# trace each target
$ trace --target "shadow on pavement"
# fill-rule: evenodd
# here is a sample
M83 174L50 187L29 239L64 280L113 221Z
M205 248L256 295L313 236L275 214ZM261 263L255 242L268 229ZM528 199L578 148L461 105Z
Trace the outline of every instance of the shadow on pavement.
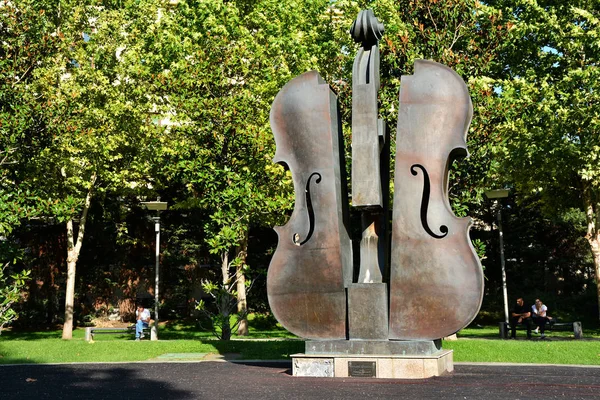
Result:
M188 399L191 392L177 388L173 385L161 379L156 379L156 373L147 373L158 367L151 364L80 364L76 365L8 365L0 367L0 380L2 384L0 391L0 400L17 399L102 399L149 398Z
M302 378L289 376L289 365L272 365L232 362L201 362L197 363L143 363L121 364L37 365L0 366L0 400L41 399L212 399L274 399L338 399L351 400L400 398L413 399L478 399L495 400L518 399L584 399L597 398L600 391L600 368L588 367L497 365L456 365L454 373L443 376L420 380L379 379L363 378Z

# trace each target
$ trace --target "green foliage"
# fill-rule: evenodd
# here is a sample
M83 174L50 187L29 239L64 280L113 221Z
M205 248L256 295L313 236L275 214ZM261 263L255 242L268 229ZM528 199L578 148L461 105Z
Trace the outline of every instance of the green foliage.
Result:
M497 0L489 3L502 11L505 18L511 26L509 39L501 56L504 74L489 82L496 94L492 99L495 104L497 125L496 136L501 140L492 152L501 162L501 169L505 181L511 182L519 195L518 199L521 204L532 204L547 217L556 218L576 208L585 214L585 225L580 237L587 239L589 247L594 256L596 281L600 271L600 178L598 163L600 155L600 127L597 116L599 112L599 71L597 66L600 55L597 44L600 27L597 17L600 8L596 1L557 2L542 0ZM600 286L597 298L600 302ZM578 229L579 222L573 221Z
M598 70L596 66L599 55L594 39L600 32L596 14L600 11L596 2L580 1L567 4L541 1L495 1L512 25L510 43L503 55L505 74L491 83L498 93L496 100L499 124L497 130L502 142L493 152L503 161L503 169L523 196L542 194L546 213L554 213L574 207L581 208L584 187L590 187L593 204L597 207L599 186L598 161L600 156L598 114Z
M3 168L0 172L0 199L8 192L13 196L0 206L0 227L6 230L20 219L40 216L68 226L67 249L73 274L82 243L89 200L95 196L140 194L148 190L149 171L157 146L153 146L164 129L150 122L162 99L150 90L153 86L148 68L144 64L145 53L139 44L155 33L158 0L140 3L122 2L97 7L95 2L59 1L26 1L3 3L0 24L3 41L0 70L0 111L3 122L0 126L0 159ZM2 211L6 208L25 210L6 219ZM79 233L73 231L73 221L79 224ZM75 279L70 270L69 279Z
M22 208L25 197L34 195L45 199L39 214L55 217L59 223L79 216L93 177L97 177L94 183L96 194L114 190L124 194L147 182L149 166L147 162L153 155L155 137L161 130L149 121L160 100L147 89L154 84L149 79L150 73L144 63L145 51L140 45L150 35L155 35L156 22L151 19L158 2L126 3L122 5L97 7L88 2L63 1L57 2L23 0L18 4L11 2L2 5L1 26L3 43L0 53L0 111L0 158L3 168L0 174L0 197L9 187L16 188L13 203ZM29 212L22 217L32 217Z
M257 330L270 330L274 329L277 325L277 321L272 314L268 313L269 314L253 314L253 318L249 318L249 322L252 327Z
M0 267L0 334L2 333L2 329L13 321L18 317L16 311L12 308L13 304L21 300L22 293L26 283L30 276L30 271L23 270L19 273L7 274L8 263Z
M481 261L485 260L487 258L486 255L486 246L484 242L480 239L475 239L471 241L474 248L477 254ZM483 267L485 271L485 266L483 266Z
M155 125L147 123L151 111L153 98L147 95L141 53L133 56L129 47L134 47L139 38L132 43L134 33L143 37L145 32L137 32L143 19L135 19L133 23L126 23L128 9L113 10L82 5L73 5L63 9L57 28L61 38L58 50L48 55L47 63L36 70L34 88L38 93L46 129L53 136L39 156L30 161L28 171L33 183L53 203L49 211L62 222L79 215L92 181L96 192L101 194L108 190L126 192L145 180L148 169L146 157Z
M19 173L30 158L36 155L49 139L45 129L39 103L32 88L34 73L40 65L43 55L54 50L58 41L56 37L51 35L53 25L39 2L25 0L17 5L14 1L3 4L0 16L0 36L3 42L0 51L0 236L8 237L20 223L21 219L37 217L47 204L39 200L35 185L23 179Z
M281 168L273 165L274 144L268 123L270 103L286 81L314 65L316 28L321 12L328 4L324 1L287 5L271 0L262 0L248 5L217 1L201 1L177 5L177 10L164 16L169 33L159 40L158 48L165 50L154 62L162 64L158 79L164 80L171 104L176 111L171 118L173 124L169 128L171 142L164 146L161 163L165 180L162 185L180 187L175 207L181 209L200 209L210 217L204 227L210 252L217 255L231 251L238 245L251 224L269 224L282 221L282 214L291 207L291 182Z
M243 320L247 318L248 310L238 311L238 305L236 288L236 282L228 282L225 284L216 284L210 281L206 280L202 282L202 290L211 296L214 300L212 309L208 307L204 300L197 301L196 306L196 310L200 311L202 315L208 318L211 322L210 328L215 336L220 340L230 340L232 334ZM199 320L200 325L203 323Z

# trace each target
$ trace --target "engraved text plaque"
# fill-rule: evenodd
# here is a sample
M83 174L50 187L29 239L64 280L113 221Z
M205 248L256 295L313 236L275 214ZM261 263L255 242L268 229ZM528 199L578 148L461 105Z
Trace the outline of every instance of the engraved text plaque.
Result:
M376 362L372 361L348 361L348 375L351 377L376 377Z

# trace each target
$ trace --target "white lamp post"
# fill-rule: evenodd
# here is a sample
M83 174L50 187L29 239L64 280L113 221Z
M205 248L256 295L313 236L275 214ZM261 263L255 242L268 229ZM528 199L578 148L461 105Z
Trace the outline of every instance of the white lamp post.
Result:
M497 209L497 219L499 234L499 240L500 256L502 277L505 323L508 324L509 322L508 301L507 290L507 284L505 266L505 262L503 240L502 220L501 213L501 204L498 204ZM500 199L508 197L509 193L509 189L499 189L495 190L489 190L485 192L486 198L493 200L498 203Z
M158 340L158 328L159 318L158 314L159 302L159 264L160 242L160 212L167 209L167 202L160 202L160 197L156 201L144 202L140 203L149 210L156 210L156 216L151 218L155 223L156 242L155 259L155 309L154 324L151 330L151 340Z

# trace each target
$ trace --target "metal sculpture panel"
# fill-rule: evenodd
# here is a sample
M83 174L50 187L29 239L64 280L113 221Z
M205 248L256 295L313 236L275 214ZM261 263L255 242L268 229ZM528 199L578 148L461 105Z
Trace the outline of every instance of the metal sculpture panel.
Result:
M378 118L378 91L380 87L379 71L380 61L378 42L384 30L383 25L378 22L371 10L361 11L350 31L354 41L362 44L353 63L352 102L352 205L356 207L383 207L383 198L382 187L380 179L380 152L383 139L383 123Z
M479 310L483 294L483 274L479 259L471 244L468 233L471 223L471 218L458 218L453 214L448 198L448 169L454 158L467 155L465 139L472 115L472 105L465 83L453 70L432 61L418 60L415 64L415 75L402 77L397 131L394 203L393 207L390 294L390 338L408 340L436 339L455 333L473 320Z
M360 261L353 266L352 248L348 230L348 206L342 137L336 96L316 72L309 72L292 79L277 95L271 110L271 124L277 147L275 161L289 167L294 182L295 206L287 225L276 228L279 242L268 271L267 288L270 307L281 324L294 334L308 339L331 340L325 348L351 348L364 353L378 348L411 350L411 344L438 339L456 332L472 321L479 309L483 294L483 274L481 265L469 239L470 219L455 217L448 202L448 169L455 157L466 156L466 134L472 115L472 105L465 83L453 70L431 61L416 60L414 76L402 76L398 120L391 250L387 241L388 153L385 125L378 117L379 61L378 43L384 29L371 10L362 10L350 32L360 45L353 67L352 164L352 203L361 216ZM429 342L429 348L439 350L437 343ZM383 341L391 346L373 346ZM390 270L386 262L391 253Z
M351 242L346 229L348 208L344 172L343 146L337 108L337 97L316 72L312 71L297 77L284 86L274 101L271 112L271 123L277 147L274 161L286 165L291 171L296 195L294 211L286 226L276 228L279 242L268 271L267 286L269 303L276 318L289 331L301 337L317 339L337 339L346 337L346 299L345 288L352 278L352 253Z

